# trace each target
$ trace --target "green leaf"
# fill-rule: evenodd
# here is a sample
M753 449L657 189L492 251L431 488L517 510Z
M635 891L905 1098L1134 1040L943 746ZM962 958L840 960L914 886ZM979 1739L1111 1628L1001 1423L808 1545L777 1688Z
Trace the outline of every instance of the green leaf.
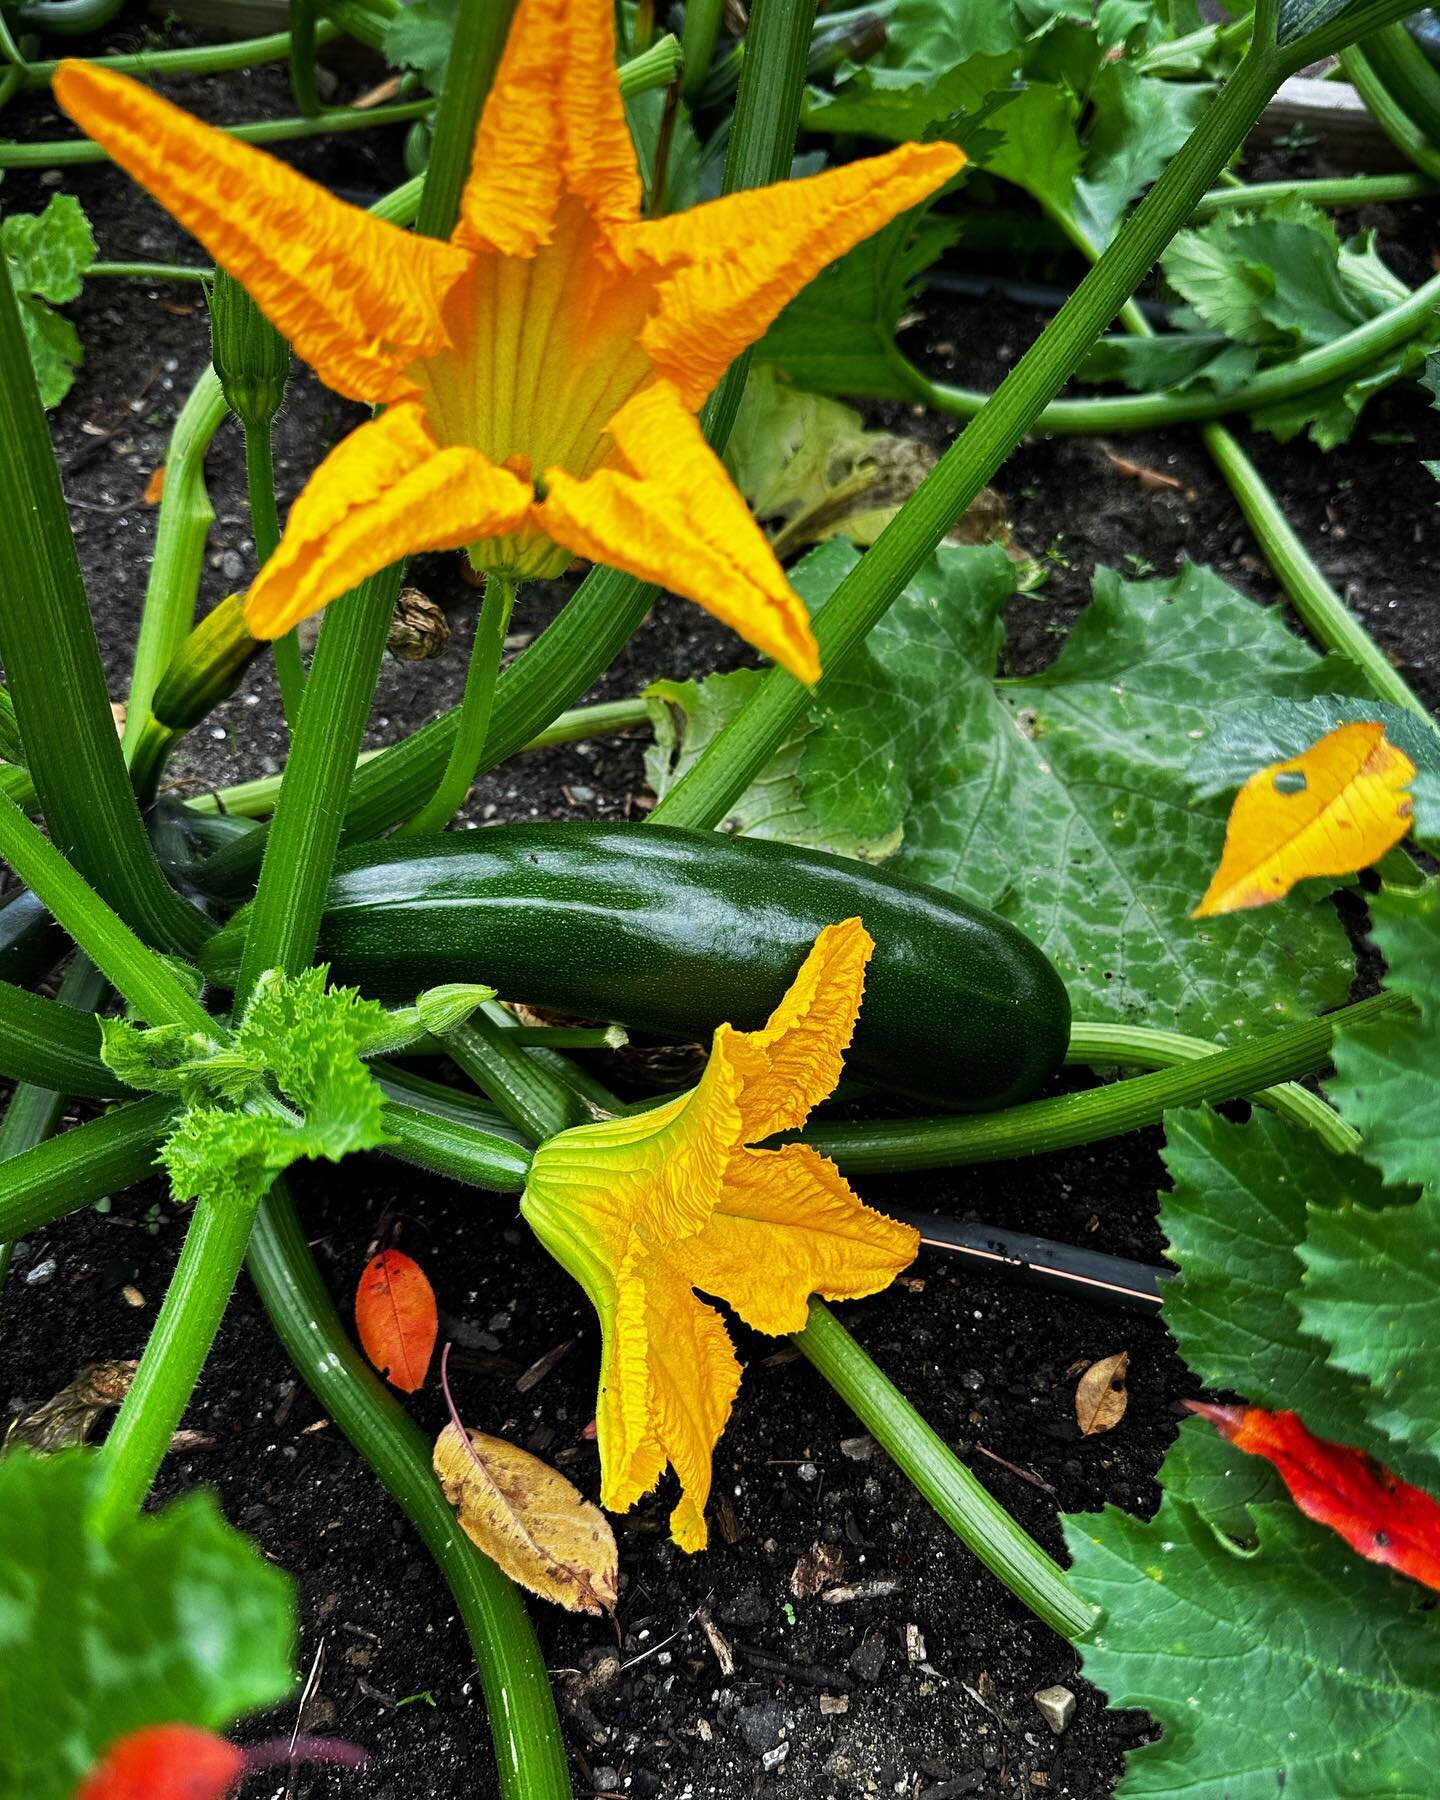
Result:
M1344 723L1381 722L1388 740L1406 753L1417 766L1440 770L1440 737L1407 709L1369 697L1361 691L1363 679L1356 671L1354 694L1324 694L1301 700L1276 700L1260 706L1229 707L1220 713L1210 736L1192 759L1187 772L1192 788L1200 798L1233 792L1259 770L1276 761L1293 759Z
M1158 1475L1168 1498L1194 1508L1211 1524L1241 1543L1253 1543L1255 1532L1252 1510L1257 1504L1284 1500L1287 1493L1272 1463L1236 1449L1207 1422L1193 1416L1184 1418Z
M12 214L0 221L0 252L6 257L42 402L48 408L59 404L73 383L75 369L83 361L83 349L72 323L53 310L51 304L71 301L80 294L84 275L95 259L96 247L87 217L73 195L55 193L41 214Z
M174 1721L222 1731L248 1713L284 1699L294 1691L295 1606L292 1582L223 1521L212 1496L197 1492L100 1537L87 1521L97 1473L95 1453L77 1450L45 1457L15 1449L0 1462L0 1748L0 1793L30 1800L68 1800L103 1751L123 1734L150 1725Z
M1084 171L1075 188L1075 211L1084 228L1099 248L1108 243L1129 204L1154 182L1191 133L1210 102L1214 90L1207 84L1144 78L1132 64L1118 60L1104 64L1090 88L1089 101L1095 112L1086 143Z
M442 93L458 10L458 0L412 0L388 21L381 40L381 49L386 61L394 68L418 70L432 93Z
M1385 1429L1372 1421L1363 1384L1327 1361L1324 1344L1311 1332L1301 1290L1305 1236L1357 1207L1384 1202L1378 1174L1358 1157L1335 1155L1309 1130L1258 1109L1244 1125L1228 1122L1206 1107L1167 1114L1165 1159L1174 1186L1162 1199L1161 1221L1179 1276L1165 1285L1163 1316L1184 1359L1210 1387L1236 1390L1257 1407L1298 1412L1315 1435L1363 1449L1395 1468L1404 1460ZM1400 1472L1415 1481L1427 1473L1413 1457Z
M1369 232L1342 243L1329 218L1302 201L1289 198L1252 212L1221 216L1175 237L1161 262L1169 283L1188 303L1174 315L1179 331L1152 339L1103 339L1080 372L1090 380L1120 380L1135 389L1169 387L1181 392L1232 393L1265 369L1280 366L1301 351L1316 349L1384 312L1408 295L1407 287L1382 263ZM1440 336L1440 315L1429 326L1358 373L1253 414L1254 422L1284 442L1304 430L1324 449L1346 441L1371 396L1401 377L1418 376ZM1146 83L1173 89L1177 83Z
M1363 1154L1381 1170L1388 1184L1440 1185L1436 1148L1440 1141L1440 881L1432 880L1419 889L1385 889L1371 900L1372 933L1387 962L1386 987L1411 999L1415 1011L1388 1014L1338 1032L1334 1052L1335 1074L1326 1085L1332 1100L1363 1137Z
M821 392L901 398L924 398L925 384L894 344L896 328L912 306L919 276L957 239L958 226L952 221L934 219L921 212L903 215L830 266L782 311L756 349L757 360L780 364L798 387Z
M177 1093L200 1102L217 1097L238 1102L264 1074L264 1061L239 1055L226 1043L175 1024L146 1029L125 1018L101 1019L101 1057L108 1067L125 1083L140 1090Z
M266 971L257 983L236 1033L236 1048L261 1059L271 1071L283 1096L304 1113L308 1147L296 1154L338 1160L352 1151L374 1147L387 1141L382 1122L383 1094L362 1060L365 1045L387 1029L388 1015L378 1002L361 999L354 988L327 988L328 969L321 965L291 977L278 970Z
M70 194L54 193L43 212L37 215L11 214L0 223L0 249L9 262L12 281L18 293L29 294L59 305L79 297L84 275L96 258L96 246L89 222L78 200Z
M1376 1429L1432 1460L1429 1470L1417 1478L1436 1486L1436 1462L1440 1462L1440 1389L1435 1380L1435 1326L1440 1314L1440 1193L1432 1193L1414 1205L1371 1206L1358 1204L1316 1215L1301 1253L1307 1271L1298 1307L1305 1329L1324 1342L1336 1367L1368 1384L1368 1414Z
M1436 1686L1437 1617L1418 1586L1397 1581L1287 1503L1251 1505L1256 1549L1244 1555L1191 1506L1167 1496L1154 1519L1144 1523L1116 1510L1065 1519L1073 1585L1099 1612L1093 1631L1079 1646L1084 1672L1117 1707L1143 1707L1161 1722L1163 1737L1129 1754L1117 1799L1258 1800L1388 1796L1392 1800L1428 1800L1440 1755L1440 1690Z
M872 830L904 807L900 872L969 896L999 911L1039 943L1057 964L1081 1016L1135 1020L1225 1040L1342 1002L1353 961L1333 908L1303 897L1217 921L1189 920L1224 844L1225 806L1193 801L1184 768L1224 703L1334 687L1334 669L1288 633L1281 619L1194 565L1170 579L1138 584L1101 571L1094 597L1055 662L1041 675L995 684L1005 642L1001 615L1008 593L988 550L943 550L921 570L866 642L866 652L883 671L883 686L859 667L827 683L823 725L806 746L801 790L822 823L854 829L863 815Z

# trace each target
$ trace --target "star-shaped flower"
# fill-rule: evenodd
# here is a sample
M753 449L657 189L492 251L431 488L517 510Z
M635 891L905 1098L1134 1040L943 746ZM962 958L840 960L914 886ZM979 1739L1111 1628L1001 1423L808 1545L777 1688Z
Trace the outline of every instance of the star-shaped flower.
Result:
M952 145L912 145L803 180L739 193L667 218L641 219L641 184L616 76L612 0L521 0L478 132L458 225L448 243L417 237L343 202L276 159L206 126L126 77L78 62L64 63L53 84L59 102L235 276L324 382L346 396L386 407L327 455L292 508L282 544L251 587L245 617L255 635L277 637L370 574L411 551L468 547L476 565L525 579L559 574L574 554L611 564L694 599L803 681L820 670L807 614L693 416L730 363L828 262L939 187L964 161Z
M583 1286L600 1316L604 1343L597 1417L604 1506L622 1512L653 1487L669 1462L683 1489L670 1523L675 1542L688 1551L704 1547L712 1453L739 1385L740 1371L721 1315L697 1298L696 1288L724 1300L752 1328L775 1335L804 1328L809 1295L848 1299L879 1291L915 1257L918 1233L864 1206L829 1161L802 1143L761 1151L748 1146L799 1125L836 1084L859 1007L872 941L857 918L824 929L765 1028L749 1033L720 1025L699 1086L656 1110L564 1131L537 1150L521 1208L542 1243Z

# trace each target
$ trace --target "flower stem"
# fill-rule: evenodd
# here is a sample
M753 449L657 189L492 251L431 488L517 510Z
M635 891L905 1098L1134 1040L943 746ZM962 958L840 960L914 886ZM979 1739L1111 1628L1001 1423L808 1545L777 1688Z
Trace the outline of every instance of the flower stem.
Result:
M956 1535L1036 1616L1065 1638L1079 1637L1093 1622L1090 1608L1072 1590L1063 1572L980 1483L851 1336L821 1300L811 1298L808 1324L792 1340Z
M1300 199L1319 207L1339 207L1397 203L1428 198L1440 190L1436 181L1422 174L1363 175L1247 184L1213 189L1199 200L1192 216L1200 219L1220 212L1266 205L1279 200Z
M1169 1109L1203 1103L1218 1105L1314 1072L1328 1065L1335 1031L1409 1005L1402 996L1386 992L1324 1016L1173 1067L1080 1092L1030 1102L995 1114L813 1124L803 1132L803 1139L834 1159L846 1175L962 1166L1054 1151L1110 1138L1160 1122Z
M95 262L85 270L86 278L130 279L145 282L174 282L203 284L213 276L213 269L199 266L144 262Z
M1166 1068L1217 1054L1219 1047L1211 1041L1183 1034L1127 1024L1078 1021L1073 1022L1066 1063L1095 1067L1125 1066L1146 1069ZM1279 1114L1314 1131L1330 1149L1340 1154L1357 1150L1361 1136L1321 1098L1295 1082L1285 1082L1244 1095L1246 1101L1262 1104Z
M455 1597L472 1646L486 1698L503 1800L568 1800L571 1791L563 1744L545 1666L527 1611L514 1586L458 1529L455 1515L432 1474L429 1444L359 1355L337 1315L309 1252L285 1184L277 1181L262 1208L250 1245L248 1269L272 1323L294 1364L324 1408L399 1503L429 1549Z
M274 489L273 454L270 426L242 422L247 484L257 568L263 568L278 547L281 535ZM296 629L273 641L272 650L287 727L294 737L306 680Z
M684 67L683 95L687 103L693 104L710 70L723 12L723 0L686 0L682 36Z
M482 762L491 720L504 641L516 595L516 582L509 576L495 571L488 576L475 629L465 688L456 729L445 768L432 796L402 828L402 836L442 831L464 803Z
M188 73L210 73L249 68L289 57L291 46L290 32L286 31L219 44L92 58L93 66L146 78L159 78ZM48 86L59 66L58 60L29 62L25 68L25 86ZM323 21L316 28L316 45L328 43L341 35L337 27Z

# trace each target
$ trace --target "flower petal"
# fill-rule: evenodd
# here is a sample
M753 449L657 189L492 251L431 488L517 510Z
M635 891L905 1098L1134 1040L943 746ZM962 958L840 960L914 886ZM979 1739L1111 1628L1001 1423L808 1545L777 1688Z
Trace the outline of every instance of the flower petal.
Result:
M703 1515L710 1491L712 1454L727 1421L740 1381L740 1370L720 1315L698 1300L670 1253L661 1251L640 1256L622 1272L615 1350L602 1379L602 1405L611 1382L636 1381L642 1361L647 1379L650 1426L681 1483L682 1497L670 1520L673 1540L687 1552L704 1548L708 1533ZM602 1504L621 1511L655 1483L638 1486L652 1468L643 1441L638 1455L627 1470L610 1465L602 1443ZM630 1409L635 1405L633 1384L627 1396Z
M720 462L707 446L697 423L669 383L657 383L638 394L617 412L608 429L628 470L608 467L579 481L559 467L545 471L547 497L537 510L536 520L551 537L577 553L659 583L694 600L805 683L819 679L819 655L805 610Z
M737 193L664 219L637 225L621 235L621 252L629 261L647 258L673 273L660 289L658 313L647 325L641 341L663 374L675 383L689 409L697 410L735 356L760 338L781 310L821 269L904 211L928 197L964 165L963 153L948 144L907 144L886 155L854 162L809 178Z
M406 554L424 549L448 549L516 528L533 504L533 491L509 471L496 468L477 451L463 446L440 449L427 431L420 406L406 402L363 424L328 453L292 507L282 541L253 584L244 609L247 626L257 637L277 637L364 579Z
M645 1270L649 1254L631 1232L629 1250L615 1272L614 1305L608 1314L599 1308L603 1335L602 1359L596 1415L596 1434L601 1460L601 1502L610 1511L623 1512L656 1485L668 1461L655 1427Z
M723 1025L715 1034L715 1057L735 1061L740 1075L739 1102L747 1145L802 1124L812 1111L837 1085L861 1005L865 971L875 944L858 917L822 929L787 991L761 1031L739 1033Z
M615 69L613 10L610 0L520 0L478 130L455 242L471 248L491 247L507 255L528 256L552 239L562 190L583 201L598 222L619 227L639 219L641 186Z
M743 1151L732 1161L721 1206L700 1236L677 1247L675 1254L694 1286L725 1301L753 1328L774 1335L804 1328L811 1294L837 1299L861 1297L883 1289L915 1258L920 1240L917 1231L865 1206L831 1163L808 1145L793 1144L776 1151Z
M343 202L272 156L207 126L126 76L67 60L54 77L54 93L71 117L166 208L246 287L269 319L328 386L354 399L383 403L415 392L403 371L411 360L439 349L446 339L440 311L445 294L469 264L467 252L414 235Z

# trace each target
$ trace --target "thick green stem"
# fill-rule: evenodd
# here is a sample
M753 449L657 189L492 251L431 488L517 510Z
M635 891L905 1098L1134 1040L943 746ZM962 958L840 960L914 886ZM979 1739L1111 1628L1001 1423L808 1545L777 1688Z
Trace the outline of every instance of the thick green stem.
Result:
M1159 1122L1168 1109L1204 1103L1218 1105L1320 1070L1328 1064L1335 1031L1408 1005L1401 996L1385 993L1322 1017L1159 1072L1121 1080L1092 1090L1035 1101L997 1113L897 1120L813 1124L802 1135L849 1174L887 1173L989 1162L1054 1151L1118 1136Z
M125 279L155 283L176 282L187 284L203 285L213 277L213 268L187 265L144 262L95 262L85 272L86 278L102 278Z
M257 569L264 566L277 549L281 536L274 486L273 455L269 425L243 423L247 485ZM273 642L272 649L286 723L293 737L305 688L305 673L296 631L292 629Z
M348 107L330 110L309 118L286 118L221 127L226 133L246 143L270 144L408 122L432 114L436 103L429 99L361 110ZM108 161L108 152L93 140L81 139L0 145L0 169L73 167Z
M828 678L839 672L927 556L966 509L1071 375L1095 339L1129 298L1243 139L1279 82L1276 58L1252 51L1219 94L1201 122L1065 306L813 620ZM650 816L655 820L695 827L714 826L759 772L810 704L811 692L778 668Z
M1216 1054L1220 1047L1208 1040L1153 1028L1105 1022L1075 1021L1072 1026L1066 1062L1089 1067L1137 1067L1141 1069L1167 1068ZM1314 1132L1337 1154L1356 1150L1361 1137L1319 1096L1295 1083L1287 1082L1244 1095L1245 1100L1263 1105Z
M461 194L469 172L476 133L490 84L503 51L517 0L461 0L449 60L445 103L438 116L416 224L423 236L448 238L458 217Z
M101 1033L93 1002L87 1007L78 1005L72 975L84 974L86 991L95 986L103 994L107 984L82 955L62 987L60 999L50 1000L7 981L0 981L0 1078L65 1093L107 1098L133 1098L135 1091L117 1078L100 1058Z
M463 1025L441 1037L450 1056L513 1125L539 1142L568 1128L591 1121L593 1116L587 1106L543 1064L538 1056L512 1041L503 1019L491 1015L499 1009L482 1007Z
M30 888L51 914L143 1018L153 1025L176 1023L203 1033L211 1032L213 1022L167 960L155 952L116 914L57 849L6 796L0 795L0 859L7 863L23 885Z
M485 752L506 633L515 599L516 584L512 577L494 571L488 577L475 629L465 688L447 762L433 795L403 827L403 835L416 835L443 831L462 806L475 780Z
M206 922L168 887L149 844L121 753L58 471L7 266L0 266L0 604L0 653L35 786L55 845L138 932L170 948L196 949L206 934Z
M723 0L686 0L682 36L684 67L683 95L687 102L693 104L708 75L723 14Z
M250 1244L248 1270L282 1344L324 1410L364 1458L420 1534L455 1597L471 1643L487 1702L502 1800L567 1800L571 1792L563 1745L544 1662L527 1611L513 1584L465 1538L431 1470L430 1444L365 1363L341 1323L313 1261L284 1183L277 1183L262 1208Z
M50 1139L59 1126L67 1101L66 1092L22 1080L14 1089L0 1125L0 1164ZM57 997L61 1005L82 1017L102 1004L110 987L101 973L82 955L77 955L62 981ZM13 1249L13 1240L0 1240L0 1286L4 1282Z
M204 457L228 410L214 366L207 366L195 383L172 428L165 464L165 480L127 700L124 751L132 762L149 717L156 688L191 628L207 539L214 515L205 482Z
M261 973L274 966L298 973L311 959L349 792L399 588L401 568L391 566L327 608L301 705L292 749L267 843L236 990L237 1004L242 1004Z
M1426 141L1440 153L1440 75L1403 24L1395 23L1366 38L1358 48L1375 76Z
M946 1523L987 1568L1038 1617L1066 1639L1080 1636L1093 1622L1091 1611L1072 1590L1062 1569L1034 1541L963 1464L820 1300L811 1298L808 1326L792 1336L797 1346Z
M75 1127L0 1162L0 1240L14 1240L154 1174L155 1151L176 1117L176 1103L171 1096L157 1095L118 1107L100 1118Z
M1381 129L1394 145L1421 173L1432 181L1440 181L1440 150L1419 128L1381 80L1364 51L1356 46L1341 52L1341 68Z
M101 1482L93 1504L92 1521L101 1532L123 1524L143 1503L185 1409L224 1315L250 1234L255 1209L229 1196L197 1199L177 1265L132 1382L101 1452Z

